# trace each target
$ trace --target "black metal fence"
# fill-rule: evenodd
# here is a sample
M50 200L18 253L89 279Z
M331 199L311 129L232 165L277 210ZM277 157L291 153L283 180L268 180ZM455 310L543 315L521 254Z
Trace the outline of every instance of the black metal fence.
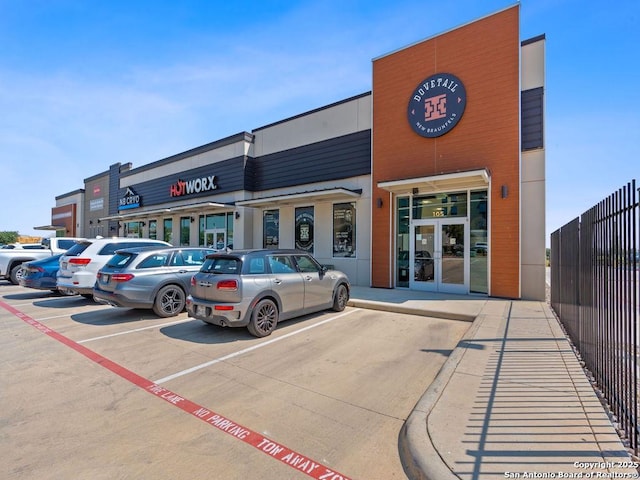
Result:
M551 304L589 371L607 403L628 443L628 447L638 456L640 436L638 420L639 355L639 270L640 262L638 237L640 225L639 207L635 179L625 186L552 234L551 239Z

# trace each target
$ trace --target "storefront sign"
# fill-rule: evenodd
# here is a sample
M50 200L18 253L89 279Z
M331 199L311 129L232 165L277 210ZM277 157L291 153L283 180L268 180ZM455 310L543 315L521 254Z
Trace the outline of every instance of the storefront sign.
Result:
M104 207L104 199L102 196L101 198L95 199L90 200L89 209L91 211L102 210Z
M202 177L189 180L179 180L170 186L170 197L178 197L196 193L204 192L218 189L217 182L217 177L213 175L211 176Z
M333 257L350 257L355 256L356 245L355 238L355 228L356 224L355 217L356 211L354 202L349 203L333 204Z
M462 117L466 104L466 92L462 83L456 76L446 73L440 73L431 76L426 79L414 90L408 106L408 119L412 129L418 134L424 137L433 138L441 136L453 129Z
M140 195L136 194L131 187L127 187L125 193L123 197L119 199L119 209L122 210L128 209L137 208L141 206L141 199Z
M300 207L295 209L295 247L298 249L313 253L314 243L314 207Z

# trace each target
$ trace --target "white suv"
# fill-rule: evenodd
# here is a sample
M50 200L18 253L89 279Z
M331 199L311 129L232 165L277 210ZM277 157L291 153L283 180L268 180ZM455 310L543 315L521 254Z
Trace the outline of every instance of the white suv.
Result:
M139 238L100 238L80 240L66 252L60 259L60 267L57 274L57 288L65 293L79 294L87 298L93 298L93 287L95 283L98 270L105 265L110 258L114 255L115 251L126 248L152 246L171 246L171 244L158 240Z

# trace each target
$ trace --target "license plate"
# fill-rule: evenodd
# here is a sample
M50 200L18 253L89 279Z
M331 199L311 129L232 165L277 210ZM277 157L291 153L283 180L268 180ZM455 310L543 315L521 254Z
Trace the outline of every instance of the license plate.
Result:
M68 263L64 262L62 264L62 269L66 269L67 268L67 264Z
M103 274L101 277L101 281L104 285L105 284L109 283L110 275L106 274L108 275Z
M201 305L197 305L196 308L196 314L205 316L206 314L206 307Z

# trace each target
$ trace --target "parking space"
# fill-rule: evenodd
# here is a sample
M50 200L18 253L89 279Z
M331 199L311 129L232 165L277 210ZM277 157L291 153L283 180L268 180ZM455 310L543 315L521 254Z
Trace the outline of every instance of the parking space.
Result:
M159 318L144 310L118 309L96 304L79 297L57 297L0 282L2 404L0 448L5 454L6 478L265 478L353 478L382 479L405 478L396 445L402 424L470 324L461 322L352 308L339 313L329 311L282 323L270 337L254 338L244 329L223 329L185 317ZM63 342L45 332L47 328L63 336Z

